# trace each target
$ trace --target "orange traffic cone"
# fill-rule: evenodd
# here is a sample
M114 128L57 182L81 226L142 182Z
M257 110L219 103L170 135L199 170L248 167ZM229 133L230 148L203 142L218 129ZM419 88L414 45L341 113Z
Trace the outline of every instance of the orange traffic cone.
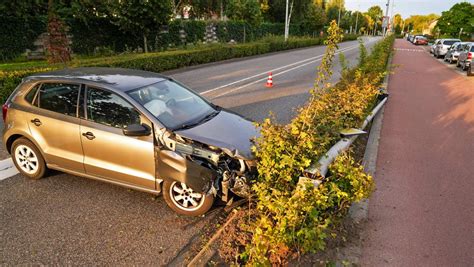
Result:
M272 72L270 72L268 77L267 82L265 86L268 88L272 88L273 86Z

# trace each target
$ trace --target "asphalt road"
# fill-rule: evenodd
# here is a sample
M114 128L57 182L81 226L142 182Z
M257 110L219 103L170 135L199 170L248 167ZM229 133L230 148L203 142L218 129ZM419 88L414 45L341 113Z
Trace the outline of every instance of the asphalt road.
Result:
M155 198L149 194L125 189L117 186L56 172L49 177L34 182L18 175L0 181L0 265L37 264L65 264L98 265L111 264L132 265L163 265L169 263L194 235L199 235L204 225L212 222L212 216L197 218L178 216L169 209L161 197ZM234 61L227 61L194 68L172 71L170 75L199 92L215 103L255 120L262 120L272 110L280 122L288 122L294 114L295 108L305 102L315 77L315 72L325 47L312 47ZM358 41L351 41L339 45L350 65L356 64L358 55ZM267 71L273 71L275 86L271 89L264 87ZM333 83L339 79L340 66L336 62L334 69ZM367 40L367 46L371 47L377 39L371 38Z
M404 40L397 40L395 44L395 55L392 63L397 67L394 74L390 76L389 83L390 98L385 108L378 155L375 179L377 188L370 200L369 216L363 249L362 266L474 266L474 89L474 79L456 71L446 64L435 59L421 47L414 46Z

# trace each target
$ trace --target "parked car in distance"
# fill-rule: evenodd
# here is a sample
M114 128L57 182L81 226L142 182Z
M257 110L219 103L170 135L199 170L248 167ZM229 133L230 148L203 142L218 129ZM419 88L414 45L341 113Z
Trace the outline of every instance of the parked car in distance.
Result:
M433 55L438 58L443 57L444 57L448 50L450 46L457 42L461 42L461 40L457 39L440 39L435 47Z
M151 72L127 69L103 68L80 68L54 71L30 76L24 79L2 107L4 123L3 143L20 173L33 179L41 179L49 168L155 194L163 193L166 203L177 213L194 216L206 213L217 198L227 202L239 197L248 197L250 182L255 174L256 166L251 149L251 139L258 134L258 129L248 120L209 102L196 93L170 78Z
M430 54L432 54L434 53L434 50L437 44L440 40L441 39L436 39L432 45L430 47L430 52L429 50Z
M426 37L422 36L416 36L413 43L416 45L427 45L428 43L428 39Z
M463 45L467 44L464 42L456 42L449 48L444 58L444 61L446 61L452 64L456 62L457 62L458 58L463 46Z
M474 52L474 43L467 43L463 45L459 55L458 58L457 64L456 66L461 68L464 72L466 70L470 67L472 60L472 59Z

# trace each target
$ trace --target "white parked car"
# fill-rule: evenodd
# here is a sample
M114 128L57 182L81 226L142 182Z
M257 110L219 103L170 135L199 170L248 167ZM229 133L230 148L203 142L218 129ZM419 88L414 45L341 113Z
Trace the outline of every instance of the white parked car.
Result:
M434 50L436 46L440 40L441 39L436 39L433 44L433 45L430 46L430 54L433 54L434 52Z
M440 39L436 45L433 55L438 58L443 57L445 56L451 46L452 45L457 42L461 42L461 40L459 39Z

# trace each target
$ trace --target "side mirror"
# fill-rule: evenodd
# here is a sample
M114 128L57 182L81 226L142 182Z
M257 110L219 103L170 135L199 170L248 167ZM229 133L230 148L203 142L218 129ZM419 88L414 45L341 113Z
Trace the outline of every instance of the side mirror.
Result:
M124 135L129 136L146 136L150 134L151 133L151 129L148 125L144 124L133 124L129 125L125 128L123 130Z

